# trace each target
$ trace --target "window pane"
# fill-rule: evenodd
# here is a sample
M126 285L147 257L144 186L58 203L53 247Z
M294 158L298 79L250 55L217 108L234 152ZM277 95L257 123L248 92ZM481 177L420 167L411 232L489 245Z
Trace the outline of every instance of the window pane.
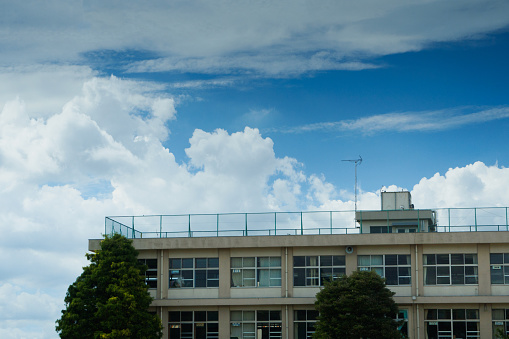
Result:
M469 319L479 319L479 310L475 309L467 309L466 312L466 318Z
M257 311L257 321L269 321L269 311Z
M451 254L451 264L454 265L463 265L464 263L464 255L462 254Z
M182 267L185 268L193 268L193 259L191 258L185 258L183 259L182 260Z
M499 253L491 253L490 256L490 264L503 264L503 258L504 260L503 254Z
M294 263L294 267L304 267L305 265L305 257L303 256L295 256L293 257Z
M306 320L306 310L298 310L294 312L295 321L296 320Z
M437 254L436 256L437 264L449 264L449 255L447 254Z
M258 272L258 286L262 287L266 287L270 286L270 281L269 270L267 269L259 269Z
M462 320L466 319L465 316L465 309L452 309L453 319L458 320Z
M424 267L424 271L425 283L427 285L436 285L436 267L432 267Z
M372 255L371 258L371 265L383 265L383 256L381 255Z
M345 256L333 256L333 265L338 266L344 266L345 264Z
M320 278L320 284L322 287L325 283L325 281L332 281L332 268L322 268L320 272L321 277Z
M170 259L170 268L177 269L181 268L181 259Z
M294 271L294 286L305 286L305 269L303 268L295 268Z
M398 285L398 278L397 267L387 267L385 268L385 272L386 284L389 285Z
M435 265L436 263L436 256L433 254L426 254L428 255L424 255L424 265Z
M307 256L306 259L306 266L318 266L318 257L316 256Z
M459 284L460 285L465 283L464 270L464 266L451 266L451 276L452 284L458 285Z
M426 319L429 320L434 320L438 319L437 313L438 313L436 309L431 309L433 310L426 310Z
M189 311L181 312L181 320L182 322L187 321L192 321L193 319L193 312Z
M231 311L230 313L231 321L242 321L242 311Z
M281 311L271 311L269 312L270 318L268 318L272 321L276 321L281 320Z
M207 266L207 259L205 258L196 258L195 261L195 267L198 268L206 268Z
M194 321L206 321L206 311L195 311L194 315L195 317Z
M269 259L270 263L270 267L281 267L281 257L270 257Z
M398 264L397 255L385 255L385 265L396 265Z
M218 268L219 266L219 259L217 258L208 258L208 267L211 268Z
M257 258L258 264L257 262L257 267L270 267L270 258L268 257L261 257Z
M243 320L246 321L250 321L250 320L254 321L255 319L255 312L253 311L244 311L243 314Z
M231 259L231 267L234 268L242 268L242 258L237 258L239 257L235 258L236 257L232 258Z
M451 319L451 310L449 309L438 309L438 319Z
M168 313L169 317L169 322L180 322L180 311L171 311Z
M503 320L505 319L504 314L504 309L492 309L492 319L495 320Z
M206 287L206 270L196 270L195 273L195 287Z
M504 284L504 280L503 267L501 266L491 266L491 283L494 284Z
M358 266L370 266L370 256L366 255L360 255L357 257L358 261Z
M504 263L509 263L509 253L504 253Z
M476 264L478 263L477 258L477 254L465 254L465 264Z
M332 266L332 256L320 256L320 266Z
M401 265L410 265L410 255L398 255L398 264Z
M247 258L243 258L243 267L255 267L255 258L253 257L249 257Z

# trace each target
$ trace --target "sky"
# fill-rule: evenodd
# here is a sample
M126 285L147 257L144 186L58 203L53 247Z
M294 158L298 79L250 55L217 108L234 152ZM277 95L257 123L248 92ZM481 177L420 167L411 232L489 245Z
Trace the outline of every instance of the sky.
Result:
M55 322L60 316L65 292L87 263L88 239L102 237L105 216L128 215L285 211L354 210L355 165L349 160L364 159L357 167L359 209L379 209L381 190L409 190L416 208L509 206L509 95L509 2L501 0L456 0L260 1L123 1L72 0L32 1L2 0L0 14L0 255L0 338L56 338Z

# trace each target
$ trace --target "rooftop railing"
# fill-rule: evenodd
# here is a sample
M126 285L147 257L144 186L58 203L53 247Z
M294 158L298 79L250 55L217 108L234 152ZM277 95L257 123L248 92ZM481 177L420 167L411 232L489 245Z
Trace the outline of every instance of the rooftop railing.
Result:
M105 217L105 234L119 233L129 238L209 237L232 236L283 235L336 234L363 234L362 223L355 220L355 211L314 211L310 212L279 212L203 214L167 215L117 216ZM508 222L508 207L487 207L483 208L444 208L432 209L435 213L435 220L434 231L440 232L509 231ZM391 226L388 218L387 227ZM361 211L363 213L372 211Z

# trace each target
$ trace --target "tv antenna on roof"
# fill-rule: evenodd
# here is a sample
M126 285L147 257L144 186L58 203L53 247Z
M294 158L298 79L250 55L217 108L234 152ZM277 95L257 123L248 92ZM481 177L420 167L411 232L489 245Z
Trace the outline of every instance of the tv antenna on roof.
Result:
M355 163L355 184L354 188L355 194L354 192L355 198L355 213L357 210L357 165L360 165L362 162L362 158L359 154L359 159L353 160L341 160Z

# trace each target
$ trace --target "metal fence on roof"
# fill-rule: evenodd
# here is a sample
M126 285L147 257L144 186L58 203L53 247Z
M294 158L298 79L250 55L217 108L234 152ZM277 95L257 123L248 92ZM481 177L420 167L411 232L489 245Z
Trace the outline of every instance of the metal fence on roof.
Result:
M203 214L168 215L118 216L105 217L105 235L118 233L130 238L208 237L231 236L282 235L339 234L361 234L360 224L355 221L355 211L309 211L305 212L277 212L243 213ZM433 209L436 213L437 223L436 232L509 231L508 222L508 207L485 207L483 208L441 208Z

